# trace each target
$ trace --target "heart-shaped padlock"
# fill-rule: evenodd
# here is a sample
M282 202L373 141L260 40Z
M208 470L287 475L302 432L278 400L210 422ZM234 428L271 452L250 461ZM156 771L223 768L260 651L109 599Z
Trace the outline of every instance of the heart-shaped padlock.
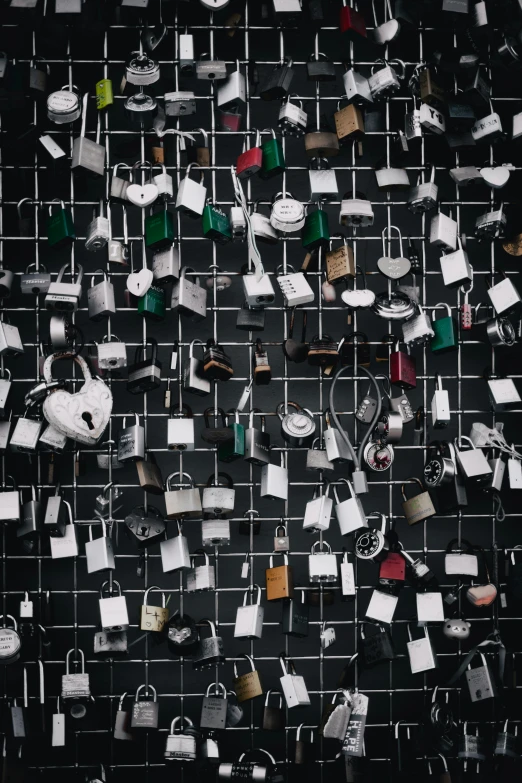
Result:
M395 19L390 19L389 21L377 26L374 30L374 36L376 44L384 45L394 40L398 35L400 31L400 23Z
M153 204L156 200L159 194L158 187L153 183L151 183L140 185L136 183L132 183L127 187L126 196L128 201L137 206L144 208Z
M167 29L166 24L162 23L154 27L146 26L145 30L142 31L141 38L143 45L151 52L155 50L163 40L167 33Z
M143 268L140 272L134 272L128 275L126 284L128 289L131 294L138 297L142 296L148 291L152 284L153 280L153 272L147 268Z
M357 277L354 278L354 289L352 290L347 289L341 293L341 300L349 307L353 310L372 306L375 300L375 293L372 291L366 288L366 279L364 270L358 265L356 267L356 276L358 271L363 275L364 287L360 289L356 288L356 283Z
M72 358L79 365L84 377L85 382L80 390L74 393L61 389L50 393L43 403L43 412L48 423L61 433L72 439L88 445L94 445L101 438L110 419L113 401L111 390L101 379L92 377L87 364L81 356L72 354L68 352L59 352L50 355L44 363L43 374L46 384L52 384L52 365L55 360L63 358Z
M506 185L510 177L510 169L506 166L488 166L480 169L480 173L488 186L495 189L500 189Z
M384 227L382 234L382 246L383 254L377 263L380 272L387 277L391 279L398 279L408 274L411 268L411 264L409 260L405 258L403 252L402 235L399 229L395 226ZM397 233L399 242L400 256L395 258L392 257L390 252L392 239L391 234L394 229Z

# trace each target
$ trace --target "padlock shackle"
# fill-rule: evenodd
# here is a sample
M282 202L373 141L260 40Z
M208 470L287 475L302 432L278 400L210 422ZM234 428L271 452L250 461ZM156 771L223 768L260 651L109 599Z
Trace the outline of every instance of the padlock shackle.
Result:
M415 482L420 486L421 490L421 492L425 492L426 490L421 480L415 477L409 477L401 486L401 492L404 502L407 502L408 498L406 497L405 490L406 483L411 481Z
M226 699L227 690L224 685L220 682L211 682L208 686L205 692L205 696L209 697L211 688L214 688L214 694L217 696L222 688L223 698Z
M255 665L254 662L253 657L247 654L243 654L239 657L245 659L250 662L252 672L256 671ZM237 660L234 660L233 666L234 676L236 678L238 677L237 664Z
M188 485L192 488L195 488L195 484L192 478L189 473L177 471L172 473L166 478L165 483L166 488L168 492L175 491L171 489L172 479L177 476L183 477L187 476L189 479ZM177 484L178 489L183 486L185 486L185 483L181 481L181 482Z
M157 590L162 592L162 608L165 608L166 602L165 593L161 591L160 587L156 585L154 585L145 590L144 597L144 601L143 605L147 607L148 597L149 593L153 590Z
M253 584L246 589L244 593L243 606L247 606L247 598L250 594L253 600L253 594L257 589L256 598L256 603L254 604L252 599L249 605L255 605L260 606L261 600L261 587L257 584Z
M149 684L143 684L138 687L138 688L135 694L135 698L134 700L135 702L139 702L139 695L142 689L145 688L147 692L150 688L153 694L153 701L157 703L157 692L154 686L153 686Z
M190 555L192 563L192 567L194 568L194 559L199 556L204 556L205 560L205 566L209 566L210 565L210 561L208 553L204 550L203 549L199 549L194 551L194 553Z
M263 706L269 706L269 700L271 695L273 694L277 694L279 698L279 709L282 709L283 705L283 701L282 694L279 690L275 689L269 689L266 693L265 701L265 705Z
M109 580L105 580L100 587L100 594L103 599L103 593L105 586L109 586L109 589L111 589L110 596L112 596L113 592L114 591L110 588L110 584ZM118 595L120 596L122 595L120 583L118 581L113 579L112 582L112 589L116 585L118 589Z
M317 540L317 541L313 543L310 550L311 554L312 555L316 555L316 547L319 545L321 548L321 553L324 546L327 548L327 552L328 554L332 554L332 550L330 545L325 541Z
M82 673L86 672L85 671L85 658L84 653L79 647L77 651L80 657ZM69 674L69 667L70 657L71 653L75 653L75 649L71 648L66 655L66 674ZM15 628L16 631L16 625Z

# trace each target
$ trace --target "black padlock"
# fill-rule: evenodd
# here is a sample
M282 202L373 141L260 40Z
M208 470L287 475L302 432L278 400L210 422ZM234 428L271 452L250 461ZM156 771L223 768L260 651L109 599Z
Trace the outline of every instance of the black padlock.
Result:
M260 90L260 96L264 101L281 100L287 96L289 92L291 83L294 76L294 72L292 68L292 60L286 56L284 61L276 66L274 68Z
M205 426L201 433L202 440L213 445L224 443L233 439L234 435L232 429L227 426L226 420L226 416L222 408L213 409L213 407L209 407L204 412L204 416ZM210 415L221 416L221 426L210 426Z
M310 342L307 356L308 362L311 366L328 367L334 367L338 362L340 358L337 342L328 334L323 334L323 337L314 336Z
M361 638L362 646L361 650L363 662L367 667L371 667L381 663L393 660L395 657L391 635L389 631L385 628L372 623L363 623L361 626ZM374 633L366 637L366 629L370 626L379 629Z
M309 81L325 82L326 81L334 81L336 77L335 65L326 55L321 52L310 56L307 63L307 77Z
M349 335L343 335L342 345L340 347L340 356L342 365L352 365L354 362L354 344L355 346L355 354L357 358L357 364L361 366L368 367L371 360L370 345L366 334L360 331L356 331Z
M212 380L217 380L226 381L233 377L234 373L231 361L221 346L213 338L209 338L207 341L203 359L204 371L205 377Z

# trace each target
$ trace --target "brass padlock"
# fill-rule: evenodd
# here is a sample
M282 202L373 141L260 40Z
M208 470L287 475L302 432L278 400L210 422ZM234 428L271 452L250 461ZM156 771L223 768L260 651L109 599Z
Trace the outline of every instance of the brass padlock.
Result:
M412 477L408 481L415 481L420 487L422 492L408 500L405 493L405 482L401 487L401 492L403 500L402 505L406 519L409 525L412 525L434 516L436 512L429 494L424 488L423 484L418 478Z

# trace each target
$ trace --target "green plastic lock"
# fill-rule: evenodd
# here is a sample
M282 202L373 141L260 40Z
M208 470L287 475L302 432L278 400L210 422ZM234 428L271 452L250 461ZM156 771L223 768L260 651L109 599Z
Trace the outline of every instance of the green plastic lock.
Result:
M96 105L98 110L102 110L108 106L114 103L112 80L108 79L103 79L96 83Z
M49 216L47 219L47 227L48 245L55 247L62 246L73 242L75 238L75 231L71 211L65 208L64 202L60 201L60 210L54 214L52 212L53 205L49 205Z
M222 443L218 446L218 459L223 462L230 463L245 457L245 427L239 423L239 416L237 411L235 411L235 421L229 427L233 433L232 439Z
M220 244L226 244L232 240L232 235L230 223L228 216L220 209L208 203L204 208L202 217L203 233L205 237L214 241Z
M330 240L330 234L328 220L328 215L320 208L308 214L305 219L305 223L302 229L302 244L305 249L312 250L327 245Z
M451 315L451 309L447 303L438 303L436 307L442 306L447 309L448 315L435 320L435 310L432 311L432 327L435 334L431 342L431 349L433 353L440 354L452 351L457 350L458 346L458 342L457 325L455 320Z
M260 178L267 180L272 178L285 171L286 165L282 145L280 141L276 138L275 132L272 128L271 132L273 138L265 142L261 145L262 155L262 166L259 172Z
M151 285L146 294L138 299L138 311L144 318L158 322L164 320L166 311L165 296L165 289Z
M172 213L168 212L165 204L165 208L160 212L154 214L151 207L151 213L145 218L145 243L147 247L157 250L171 246L175 238L174 222Z

